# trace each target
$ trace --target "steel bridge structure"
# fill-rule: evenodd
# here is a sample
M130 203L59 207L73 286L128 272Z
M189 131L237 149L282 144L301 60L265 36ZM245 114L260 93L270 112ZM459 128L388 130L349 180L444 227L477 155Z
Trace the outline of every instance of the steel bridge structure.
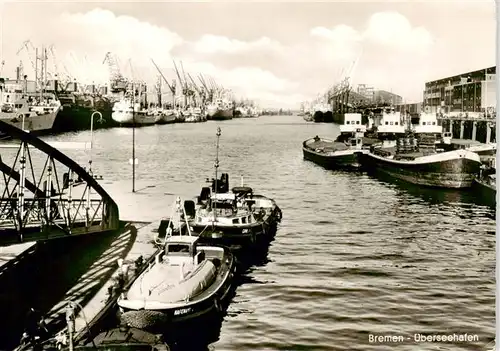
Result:
M117 204L96 180L92 172L92 161L89 161L88 171L58 149L66 147L74 149L91 148L91 143L54 143L45 142L29 133L0 120L0 132L12 137L13 141L6 143L0 143L0 168L2 175L0 182L0 191L3 195L0 199L0 246L87 234L93 234L112 231L120 228L119 213Z

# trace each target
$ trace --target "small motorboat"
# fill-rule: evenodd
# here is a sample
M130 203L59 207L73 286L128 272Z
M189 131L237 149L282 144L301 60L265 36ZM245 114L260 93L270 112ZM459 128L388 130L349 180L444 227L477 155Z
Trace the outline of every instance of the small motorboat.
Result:
M217 246L200 244L198 237L193 235L170 235L165 238L163 249L155 256L155 260L149 266L117 301L119 307L121 323L133 328L144 329L150 331L164 331L167 326L173 323L190 320L213 311L222 312L221 302L226 298L231 287L232 279L236 268L234 257L228 248ZM190 232L189 225L186 231Z

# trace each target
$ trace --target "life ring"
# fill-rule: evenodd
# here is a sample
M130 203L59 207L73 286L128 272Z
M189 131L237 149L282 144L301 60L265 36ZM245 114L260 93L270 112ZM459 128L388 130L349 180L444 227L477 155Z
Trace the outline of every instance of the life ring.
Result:
M430 113L431 111L431 110L430 106L426 106L424 110L426 114L427 113Z

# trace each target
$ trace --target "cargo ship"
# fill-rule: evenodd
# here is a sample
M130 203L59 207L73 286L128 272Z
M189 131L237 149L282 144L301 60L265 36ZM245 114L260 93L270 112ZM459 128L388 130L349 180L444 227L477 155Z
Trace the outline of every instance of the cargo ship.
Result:
M21 78L19 68L17 79L10 79L0 78L0 120L37 135L47 134L51 132L57 115L61 109L61 104L55 94L49 93L42 91L36 92L36 81L27 81L27 76ZM0 137L7 137L4 135L0 135Z
M60 93L58 96L61 103L62 107L56 119L54 126L54 132L61 132L87 130L91 129L92 116L96 111L100 112L101 116L94 116L93 129L111 128L118 125L112 118L112 102L105 97L97 95L91 95L72 93Z

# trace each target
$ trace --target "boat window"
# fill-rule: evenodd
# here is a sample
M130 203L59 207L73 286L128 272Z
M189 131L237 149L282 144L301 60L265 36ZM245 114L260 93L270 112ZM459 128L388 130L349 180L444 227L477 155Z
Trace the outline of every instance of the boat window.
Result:
M251 216L248 216L248 223L249 223L253 222L251 220Z
M168 246L168 250L167 250L170 254L170 252L177 253L186 252L184 253L189 253L189 245L183 244L169 244Z
M356 121L356 125L357 123L359 126L360 122L361 121Z
M385 125L388 125L390 123L387 121L386 120Z
M354 146L356 145L356 140L355 139L351 139L351 145Z
M436 125L436 122L432 122L432 125Z
M400 123L396 121L395 124L396 125L398 125Z
M244 225L246 222L246 217L242 217L241 220L241 221Z
M350 125L350 121L346 121L347 126L349 123Z
M390 125L393 125L393 122L391 120Z
M238 224L239 221L237 217L236 219L233 219L232 223L234 224Z

